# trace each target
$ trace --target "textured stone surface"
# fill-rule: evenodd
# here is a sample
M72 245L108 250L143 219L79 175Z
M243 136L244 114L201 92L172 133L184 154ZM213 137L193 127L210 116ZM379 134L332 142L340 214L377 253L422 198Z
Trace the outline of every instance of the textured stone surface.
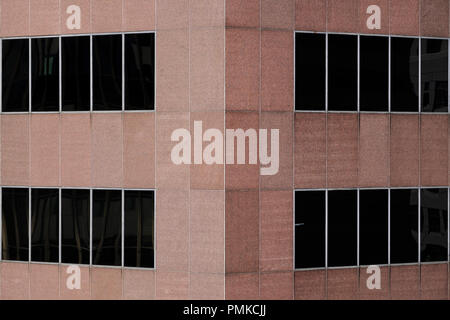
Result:
M420 284L419 279L419 266L391 266L391 297L396 300L419 299L419 288Z
M360 114L360 121L359 154L359 164L358 179L360 187L385 187L389 185L389 116L384 114Z
M332 188L337 187L351 187L357 185L358 161L358 114L328 114L328 124L327 159L327 185Z
M419 0L396 0L394 1L390 1L390 33L394 35L404 35L419 36Z
M295 272L295 300L321 300L326 299L326 270L309 270L307 271L299 271Z
M390 157L390 183L392 187L409 186L418 186L419 182L419 119L418 115L408 115L392 114L391 119Z

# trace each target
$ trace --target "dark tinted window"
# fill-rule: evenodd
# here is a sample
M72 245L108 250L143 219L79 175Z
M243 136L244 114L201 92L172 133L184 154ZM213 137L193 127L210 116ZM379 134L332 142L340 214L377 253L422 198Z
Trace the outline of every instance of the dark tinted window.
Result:
M90 38L87 36L75 37L62 37L61 41L62 43L62 111L90 111Z
M100 265L121 266L121 230L122 226L121 213L122 212L121 205L121 190L93 190L92 245L92 263L95 265Z
M421 96L422 100L422 112L448 112L448 40L434 39L422 39L421 46L421 88L422 92Z
M328 191L328 267L352 266L357 264L357 191L353 190Z
M357 111L357 36L347 35L333 35L328 35L328 109L336 111Z
M2 40L2 47L2 112L29 112L29 39L18 39L16 40Z
M150 110L154 109L154 72L155 68L154 63L154 34L127 34L125 37L125 109L130 110Z
M418 53L418 39L410 38L399 38L393 37L391 40L391 111L400 112L418 112L418 68L419 64Z
M94 110L122 110L122 35L104 35L102 36L93 36L93 106Z
M393 189L391 192L391 200L390 198L391 207L390 218L391 216L390 245L391 263L411 263L418 262L418 191L415 189Z
M63 263L90 264L90 254L89 250L90 246L90 190L73 190L63 189L61 192L61 218L62 220L61 259Z
M325 191L297 191L295 194L295 268L310 268L325 267Z
M359 202L360 206L360 260L360 265L369 265L388 264L388 190L360 190L360 198Z
M55 263L59 262L59 189L32 189L31 194L31 199L32 203L31 208L31 227L32 245L31 260L41 262L51 262Z
M29 261L29 230L28 225L29 215L28 204L29 190L20 188L2 188L2 195L2 260Z
M59 111L59 38L36 38L31 40L32 42L32 111Z
M325 110L325 81L326 77L325 72L326 62L325 58L326 48L326 39L324 34L300 33L296 33L296 40L295 75L295 98L296 110Z
M427 262L448 261L448 230L447 189L421 189L421 262Z
M125 235L124 244L125 258L124 265L130 267L154 267L154 195L153 191L125 191L125 201L124 224Z
M360 111L388 111L389 72L389 37L369 36L360 36Z

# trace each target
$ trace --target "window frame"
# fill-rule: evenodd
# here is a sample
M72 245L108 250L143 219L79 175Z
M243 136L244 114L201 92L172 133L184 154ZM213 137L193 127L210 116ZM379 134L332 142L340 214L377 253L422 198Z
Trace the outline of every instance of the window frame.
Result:
M421 48L422 44L422 39L429 39L448 40L448 88L448 105L447 112L422 112L427 114L450 114L450 38L440 37L413 36L401 35L360 33L334 32L327 32L323 31L319 32L312 31L294 30L293 35L293 92L293 106L292 106L294 114L297 113L364 113L387 114L422 114L421 70L422 60ZM300 110L296 109L296 34L298 33L324 34L326 43L325 48L325 98L325 106L324 110ZM358 42L358 51L357 55L358 63L357 68L358 72L357 81L357 111L345 111L329 110L328 95L329 90L328 85L328 76L329 72L328 63L328 35L352 35L357 36ZM388 111L364 111L360 110L360 53L360 36L386 37L388 40ZM411 111L404 112L400 111L392 111L391 105L392 99L391 94L392 84L391 63L392 59L391 50L391 42L392 38L412 38L417 39L419 43L418 80L418 110L413 112Z
M322 270L327 268L328 264L328 189L324 188L317 189L294 189L293 192L293 240L293 270ZM324 222L325 222L324 229L324 233L325 237L324 242L324 267L314 268L296 268L296 236L295 238L297 225L296 220L296 191L307 192L323 192L325 201L324 212L325 217Z
M29 43L29 53L28 57L29 63L28 69L29 84L28 111L22 111L4 112L2 106L2 97L3 93L2 86L2 75L0 78L0 114L45 114L98 113L151 113L156 112L157 105L156 101L157 83L157 70L156 66L157 56L157 32L153 30L151 31L130 31L122 32L100 33L88 33L66 34L39 36L24 36L0 38L0 52L2 52L3 46L3 40L27 39ZM128 34L154 34L154 100L153 109L131 110L127 110L125 104L125 50L124 46L125 42L125 36ZM122 105L121 110L94 110L93 103L93 44L92 40L94 36L106 36L109 35L120 35L122 42L122 51L121 55L122 67L122 84L121 88L122 96ZM69 37L77 37L79 36L88 36L90 39L90 103L89 110L81 111L62 111L62 52L61 48L62 42L62 38ZM58 38L59 44L59 111L32 111L32 39L39 39L41 38ZM0 75L3 71L3 60L1 57L0 62Z
M419 113L430 114L442 115L446 115L450 113L450 38L441 37L437 37L421 36L419 39L419 96ZM448 89L447 96L448 102L447 112L435 112L423 111L422 98L422 41L427 39L436 40L447 40L447 77L447 91Z
M388 263L377 265L381 267L419 265L450 263L450 186L422 186L420 187L372 187L350 188L293 188L292 227L292 232L293 238L292 242L293 250L293 258L292 267L294 272L308 271L312 270L345 269L368 267L368 265L360 265L360 204L359 202L361 190L387 190L388 202ZM437 261L425 262L421 260L421 249L420 235L418 238L418 243L417 247L418 255L418 261L410 263L391 263L391 190L418 190L418 196L417 216L418 222L418 234L422 232L421 223L421 200L420 193L426 189L447 189L447 261ZM325 191L325 267L317 268L296 268L295 262L296 258L296 252L295 207L295 196L296 192L307 192L310 191ZM341 267L330 267L328 263L328 191L338 191L341 190L357 190L357 265Z
M154 188L102 188L66 187L40 187L18 186L0 186L0 208L2 208L2 192L3 188L8 189L16 188L17 189L28 189L28 246L29 250L28 255L28 261L2 260L2 256L0 253L0 262L25 263L38 264L61 265L67 266L72 265L95 267L130 269L143 270L156 270L157 254L157 248L156 244L157 240L156 231L156 224L157 214L156 210L157 194L157 190ZM153 223L154 243L153 268L145 267L130 267L124 265L124 238L123 234L125 226L124 213L124 198L125 191L144 191L153 192L154 201L153 208ZM121 241L121 266L101 265L96 265L92 263L92 231L93 197L93 190L116 190L121 191L121 195L122 199L121 204L121 228L122 232ZM62 263L62 207L61 203L62 197L62 190L89 190L90 199L89 210L90 219L89 264ZM58 214L59 220L59 231L58 246L59 253L58 262L47 262L31 261L31 217L32 189L54 189L58 190L59 198L59 210ZM0 210L0 251L1 253L3 244L2 240L2 210Z

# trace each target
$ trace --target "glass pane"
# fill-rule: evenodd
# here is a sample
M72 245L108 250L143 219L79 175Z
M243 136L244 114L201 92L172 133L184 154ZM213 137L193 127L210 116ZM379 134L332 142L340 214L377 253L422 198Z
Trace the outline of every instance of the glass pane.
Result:
M18 39L16 40L2 40L2 47L2 112L29 112L29 39Z
M154 73L155 69L154 62L154 53L155 49L154 40L154 34L142 34L125 34L125 109L130 110L154 110Z
M328 191L328 266L332 267L353 266L357 264L357 194L356 190L338 190L338 191Z
M373 265L388 264L388 190L361 190L359 203L360 205L360 265Z
M2 188L2 260L27 261L29 260L29 230L28 225L29 215L28 204L29 190L24 188Z
M328 109L334 111L357 111L357 36L341 35L332 34L328 36Z
M326 51L326 39L324 34L300 33L296 33L295 81L295 98L296 110L325 110L325 83L326 75L325 71L326 63L325 55Z
M389 72L389 37L371 36L360 36L360 111L388 111Z
M393 37L391 40L391 111L398 112L418 112L418 69L419 65L418 52L418 45L419 43L417 38L401 38Z
M154 268L154 191L125 191L125 201L124 205L125 209L124 216L125 222L125 235L124 244L125 258L124 265L130 267L143 267Z
M31 208L31 223L32 245L31 260L39 262L51 262L55 263L59 262L59 189L31 189L31 199L32 203Z
M121 231L122 227L121 218L121 190L93 190L93 206L92 229L92 263L95 265L100 265L121 266L121 250L122 246L121 241Z
M421 96L422 102L422 112L448 112L448 40L434 39L422 39L421 46L421 88L422 92Z
M122 35L106 35L102 36L93 36L93 106L94 110L122 110Z
M74 190L64 189L61 192L61 212L62 226L61 255L62 253L61 261L64 263L89 264L90 260L90 191L86 190L72 189Z
M32 39L32 111L59 111L59 39L55 37L56 38L36 38Z
M448 228L447 189L421 189L421 262L429 262L448 261Z
M87 36L75 37L62 37L62 111L90 111L90 38Z
M411 263L418 262L418 189L393 189L391 192L391 197L390 201L391 205L391 210L390 214L391 220L391 230L390 234L391 244L390 250L391 256L391 263Z
M325 191L297 191L295 194L295 268L312 268L325 267Z

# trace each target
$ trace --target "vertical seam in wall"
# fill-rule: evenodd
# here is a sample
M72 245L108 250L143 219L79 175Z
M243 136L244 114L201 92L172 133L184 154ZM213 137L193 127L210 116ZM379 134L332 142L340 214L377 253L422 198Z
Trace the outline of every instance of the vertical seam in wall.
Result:
M157 192L156 178L157 172L157 122L158 124L157 117L158 112L157 103L157 47L158 43L157 41L158 37L157 32L157 0L154 0L154 13L155 45L155 83L154 106L154 153L154 177L153 177L155 192L155 201L154 208L155 206L154 235L154 246L155 250L154 255L154 267L155 271L153 272L154 282L154 299L158 298L157 297L157 271L158 273L157 264L157 256L158 252L157 247L157 220L159 215L155 213L158 211L157 205L157 201L158 197Z
M61 36L58 37L59 59L58 69L59 75L59 112L57 117L58 121L58 166L59 164L58 173L58 183L59 191L58 189L59 203L58 202L59 210L58 222L59 226L58 234L59 244L59 254L58 277L58 297L61 297L61 272L62 268L61 264L62 258L62 251L61 247L62 239L62 208L61 210L62 202L61 177L62 167L62 148L61 144L62 134L61 136L62 128L61 124L62 118L62 55L62 40ZM59 22L59 29L61 34L61 8L60 1L58 2Z
M191 175L191 168L189 165L188 182L188 240L189 238L188 247L188 299L191 295ZM188 127L190 130L191 120L191 0L188 0L188 59L189 63L188 76L188 90L189 94L188 101L189 110L188 123Z
M223 215L223 224L224 222L223 229L223 250L224 254L223 259L223 300L227 299L226 298L226 204L227 206L226 199L226 163L224 160L223 169L223 198L224 202ZM226 131L226 1L228 0L223 0L224 9L223 24L224 47L223 56L224 59L223 64L224 68L223 69L224 74L223 75L224 82L223 83L223 104L224 112L223 118L224 132L225 135ZM223 146L225 152L225 144ZM224 155L226 156L226 154L224 151Z
M124 31L125 31L125 26L126 24L124 12L124 4L126 0L122 0L121 3L121 30ZM124 109L124 104L123 107ZM124 75L123 76L124 78Z
M419 282L418 284L419 290L418 294L419 300L422 296L422 287L421 283L422 273L421 240L421 214L422 176L422 168L421 170L422 161L421 156L422 158L422 120L421 89L421 44L422 30L421 26L422 14L422 2L421 0L417 2L419 7L418 10L418 35L419 33L418 42L418 105L419 131L419 178L418 201L418 253Z
M62 16L61 7L62 9L61 1L63 0L59 0L58 3L58 22L59 38L61 39L60 35L63 33L62 30L61 22L62 20ZM61 51L61 46L59 49L60 53ZM60 74L61 72L61 67L60 69ZM61 97L60 95L60 99L61 101ZM60 61L61 63L61 58ZM60 84L61 86L61 81ZM61 111L61 108L60 109Z
M60 291L61 285L61 275L62 265L60 264L59 263L57 267L58 273L58 296L60 299L61 295L61 289ZM62 191L60 190L59 190L60 192Z
M293 55L293 70L292 77L293 85L293 105L291 109L292 121L292 132L291 130L292 138L292 177L291 181L292 187L292 213L291 215L292 221L291 225L293 229L292 232L292 269L293 267L292 275L293 273L292 282L292 300L295 300L295 237L295 206L294 208L295 200L295 146L296 142L295 137L295 73L296 75L295 67L296 63L295 50L296 43L295 38L295 32L296 28L295 24L296 18L296 1L292 1L293 19L292 24L293 40L293 50L291 51Z
M328 300L328 236L328 229L327 225L328 221L328 200L327 202L328 194L328 0L327 0L325 7L325 27L326 35L325 33L326 49L325 55L326 57L326 78L325 85L326 89L325 110L325 156L325 177L326 199L325 218L326 224L325 231L326 235L325 248L325 262L326 260L325 269L325 299Z
M293 46L293 50L291 51L293 55L293 71L292 75L293 87L293 105L291 109L292 121L292 178L291 182L292 186L292 213L291 215L292 221L291 225L293 229L292 232L293 239L292 240L292 265L293 269L292 274L292 300L295 300L295 209L294 205L295 197L295 147L296 143L295 138L295 73L295 61L296 59L295 54L296 50L295 49L296 43L295 39L296 23L296 1L292 1L292 11L293 13L292 18Z
M28 35L30 35L31 29L31 0L28 0L28 27L27 25L28 30L27 31ZM30 98L31 100L31 97Z
M27 273L28 280L27 278L28 282L28 300L32 299L31 298L31 276L32 276L31 274L32 270L30 260L28 263L28 275ZM31 251L31 247L29 250Z
M89 3L89 9L90 17L89 15L90 29L90 33L93 33L94 30L93 25L93 17L92 2L95 0L90 0ZM91 107L91 112L92 110L92 105ZM92 86L92 83L91 84Z
M122 101L121 124L121 131L122 135L121 140L121 167L122 171L121 182L121 219L121 243L122 247L121 252L121 275L122 285L121 290L122 296L122 300L125 299L125 291L124 259L125 261L124 252L124 243L125 231L124 226L125 222L124 211L125 194L124 190L125 184L124 156L125 140L124 136L125 126L125 116L124 112L125 108L125 36L122 32L121 38L122 48ZM124 0L121 0L121 30L124 31L125 27L124 18Z
M263 34L262 29L262 0L260 0L259 3L259 72L258 103L259 103L258 110L258 121L259 127L261 127L262 113L262 93L261 89L262 85L262 38ZM260 263L261 255L261 181L260 168L261 164L258 162L258 268L257 272L258 278L258 299L261 295L261 276L260 272L261 267Z

